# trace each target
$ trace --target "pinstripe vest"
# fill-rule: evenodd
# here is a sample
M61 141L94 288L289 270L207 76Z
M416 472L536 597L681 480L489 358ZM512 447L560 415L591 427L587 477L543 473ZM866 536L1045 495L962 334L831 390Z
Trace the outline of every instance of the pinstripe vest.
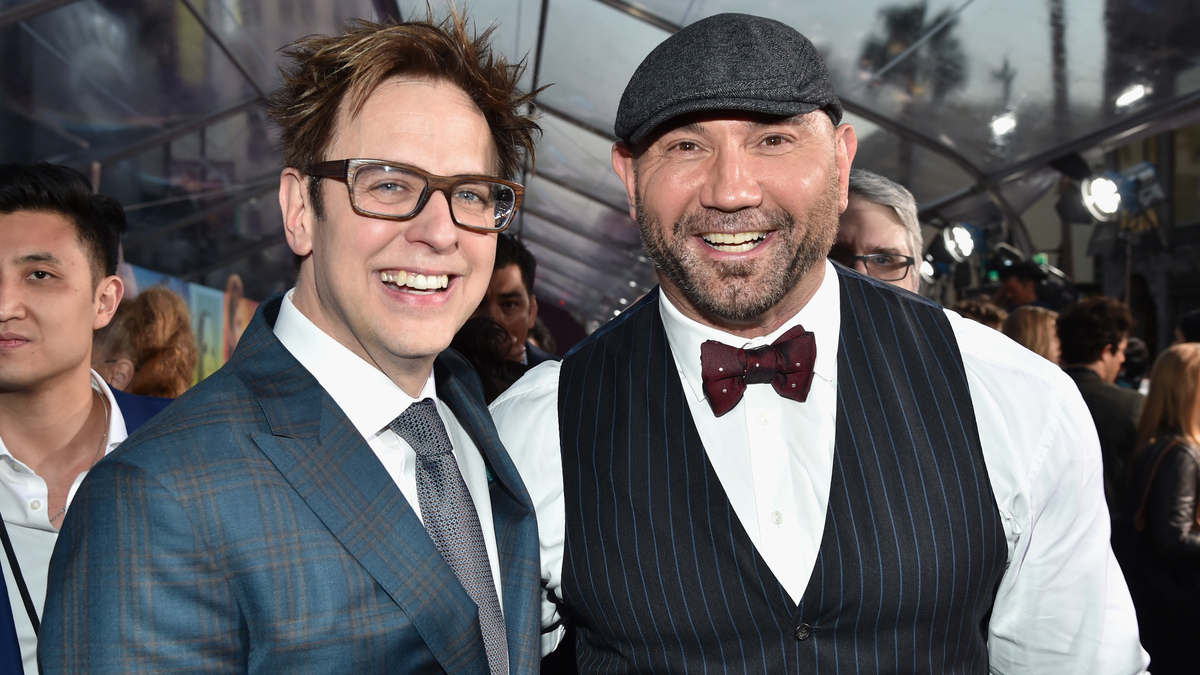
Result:
M709 462L690 413L662 325L657 290L568 355L560 373L559 414L563 453L566 529L562 590L567 611L578 627L577 653L580 673L987 673L987 622L1006 559L1005 538L985 468L967 382L956 340L941 309L841 269L841 320L835 448L828 512L814 571L799 605L794 604L751 543Z

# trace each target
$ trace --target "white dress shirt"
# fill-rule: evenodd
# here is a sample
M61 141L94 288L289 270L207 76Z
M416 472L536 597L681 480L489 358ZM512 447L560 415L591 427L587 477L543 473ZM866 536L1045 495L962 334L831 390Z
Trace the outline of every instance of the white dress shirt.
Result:
M48 512L48 489L45 481L22 462L14 458L0 437L0 510L9 533L18 562L32 601L40 616L45 600L49 561L59 533L58 529L49 519L57 514ZM6 556L0 554L0 565L3 571L21 650L25 675L37 675L36 653L37 640ZM91 387L106 398L109 408L109 424L105 456L128 437L125 421L108 385L96 372L91 371ZM75 479L68 493L67 502L69 506L86 474L86 470ZM66 514L55 522L61 524Z
M498 599L503 609L502 586L485 460L451 410L438 398L432 369L419 398L413 399L384 374L322 331L297 309L292 301L293 289L284 297L274 328L275 335L289 352L307 369L327 392L368 444L419 518L421 514L416 482L416 454L410 445L389 428L390 423L414 403L425 398L433 399L453 446L455 458L478 514Z
M1137 639L1136 617L1124 580L1108 544L1109 522L1102 486L1101 455L1092 418L1071 380L1061 370L991 329L947 311L962 353L985 461L1007 540L1008 566L999 587L989 626L989 662L993 673L1143 673L1148 660ZM794 601L800 600L808 584L823 534L833 467L840 302L838 274L827 262L823 284L799 314L768 336L746 340L697 323L684 316L660 293L659 309L692 416L709 459L752 543ZM541 545L542 574L547 593L560 593L565 532L561 455L557 411L559 362L541 363L491 405L501 438L518 468L535 504ZM815 334L817 349L813 383L806 403L780 398L769 384L749 385L741 402L725 416L716 419L704 396L700 374L700 344L711 338L739 348L766 345L798 323ZM543 602L543 625L550 626L558 619L553 603ZM548 653L561 637L561 629L545 636L542 649Z

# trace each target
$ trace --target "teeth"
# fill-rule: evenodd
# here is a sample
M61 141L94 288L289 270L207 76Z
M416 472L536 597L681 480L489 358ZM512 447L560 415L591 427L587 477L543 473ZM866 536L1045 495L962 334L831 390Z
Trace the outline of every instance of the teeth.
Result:
M744 252L753 249L766 236L767 232L741 232L737 233L709 233L701 236L710 246L728 252Z
M416 290L439 290L447 288L449 279L448 275L432 275L410 274L402 270L395 272L379 272L380 280L386 284L410 288Z

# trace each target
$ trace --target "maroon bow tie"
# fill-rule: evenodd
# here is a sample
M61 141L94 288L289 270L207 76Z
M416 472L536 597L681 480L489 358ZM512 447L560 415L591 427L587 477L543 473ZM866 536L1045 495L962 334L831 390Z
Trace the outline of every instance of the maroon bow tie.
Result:
M703 388L715 415L719 417L733 409L741 399L748 383L771 383L779 395L801 402L806 400L812 381L816 350L814 334L797 325L782 335L773 344L752 349L735 348L713 340L706 341L701 347Z

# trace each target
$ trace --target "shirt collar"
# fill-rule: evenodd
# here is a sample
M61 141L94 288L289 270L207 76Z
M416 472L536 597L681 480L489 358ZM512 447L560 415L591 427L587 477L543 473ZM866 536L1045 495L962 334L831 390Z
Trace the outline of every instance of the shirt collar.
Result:
M296 308L292 300L293 288L283 299L273 331L282 344L314 377L341 409L363 438L368 439L387 427L394 418L419 399L430 398L437 402L436 389L432 369L419 398L413 399L381 371L364 360L321 330Z
M108 446L105 453L109 453L128 437L128 430L121 410L109 386L97 372L92 369L91 374L91 384L93 389L98 391L106 398L110 411L108 437Z
M769 344L796 325L802 325L814 334L817 349L813 375L831 384L836 373L836 359L840 327L840 302L838 274L831 263L825 261L824 279L813 296L801 310L769 335L748 339L697 322L683 315L660 290L660 311L666 334L680 374L695 400L705 400L701 372L701 345L708 340L715 340L734 347L751 348Z

